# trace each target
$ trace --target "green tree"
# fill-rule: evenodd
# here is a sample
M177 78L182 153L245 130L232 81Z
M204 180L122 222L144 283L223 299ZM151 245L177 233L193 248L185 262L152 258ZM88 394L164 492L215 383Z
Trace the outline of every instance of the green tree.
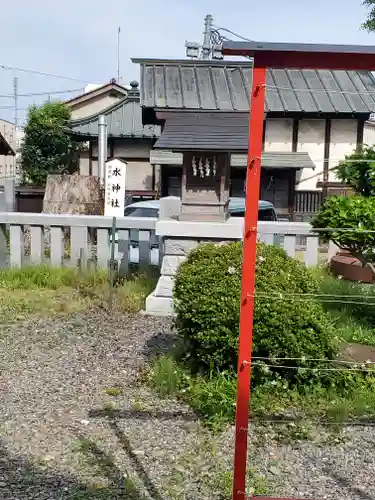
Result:
M375 0L363 0L363 5L369 10L368 15L366 20L362 25L363 28L369 32L374 32L375 30Z
M344 161L339 164L335 169L336 174L339 179L346 184L352 187L356 193L366 197L375 195L375 151L374 147L365 146L363 149L356 151L352 154L346 156Z
M73 140L71 135L66 130L67 124L70 118L70 110L63 102L49 102L39 106L31 106L28 111L27 122L22 150L22 169L24 180L27 183L40 186L45 184L48 174L55 173L73 173L76 169L76 153L79 148L78 143Z

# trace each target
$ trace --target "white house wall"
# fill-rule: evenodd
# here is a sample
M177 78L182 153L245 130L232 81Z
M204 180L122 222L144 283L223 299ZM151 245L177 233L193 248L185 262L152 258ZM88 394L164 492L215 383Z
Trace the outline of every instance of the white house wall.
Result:
M120 141L115 141L114 146L113 156L126 159L127 158L143 158L149 160L150 154L150 150L152 146L152 142L147 140L140 142L126 142L119 140Z
M267 119L266 125L265 142L264 147L265 151L285 151L287 152L292 151L293 123L293 119Z
M375 145L375 123L367 122L366 121L364 128L364 134L363 141L364 145L373 146Z
M150 150L152 146L152 141L139 141L124 140L119 139L114 141L113 150L113 158L121 158L125 160L128 158L145 159L149 160L150 156ZM98 147L97 143L93 143L92 148L92 157L98 157Z
M147 161L128 161L127 164L126 189L128 191L151 191L153 187L152 185L153 173L152 165Z
M0 185L3 185L5 178L16 178L16 160L15 156L11 155L0 155ZM7 141L14 151L16 151L16 132L15 125L5 120L0 120L0 132Z
M329 168L336 166L340 160L344 159L346 155L353 153L357 146L357 120L349 119L338 119L336 120L332 120L331 130L330 153ZM329 181L337 181L335 174L330 169L329 173Z
M90 174L90 155L89 151L81 151L79 157L79 169L80 175L89 176Z
M296 190L316 190L317 182L323 180L324 139L325 135L325 120L321 119L313 119L309 120L300 120L299 124L297 152L307 152L316 166L315 170L307 169L297 172L297 179Z
M90 99L71 105L71 119L73 120L85 118L95 114L109 107L119 101L123 96L112 93L107 93L109 94L96 96Z

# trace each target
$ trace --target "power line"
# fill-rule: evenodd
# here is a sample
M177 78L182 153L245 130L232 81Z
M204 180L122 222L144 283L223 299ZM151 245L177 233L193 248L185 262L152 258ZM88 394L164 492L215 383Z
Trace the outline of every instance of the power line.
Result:
M255 41L248 38L234 32L226 28L215 26L217 25L212 24L212 25L216 30L220 31L224 31L229 33L236 37L245 41L251 42ZM226 37L222 37L225 39L226 39Z
M366 90L362 91L348 91L342 90L339 88L335 89L315 88L317 89L301 88L295 88L291 87L277 86L266 84L264 89L278 90L285 91L298 92L321 93L337 93L345 95L362 96L360 95L370 96L375 95L375 91L370 91Z
M79 88L75 88L77 89L71 89L52 91L36 92L32 92L28 93L18 94L18 97L31 97L38 96L51 95L55 95L69 93L81 92L85 89ZM14 94L0 94L0 98L14 98Z
M55 74L51 73L34 70L29 69L3 65L0 64L0 69L12 71L24 72L33 74L41 76L45 76L62 79L79 82L84 83L90 83L90 82L80 79L73 77L69 77Z
M14 110L14 106L12 106L8 105L10 106L0 106L0 110ZM17 107L18 111L26 111L30 108L28 107L24 108L18 108Z
M319 368L313 367L297 366L277 365L271 364L273 365L265 365L264 363L255 361L252 365L255 366L271 368L280 368L289 370L293 370L302 371L302 370L309 371L314 373L323 372L362 372L375 374L375 370L366 368Z
M286 293L277 293L271 294L263 293L256 292L255 295L248 295L247 297L256 299L261 298L270 300L271 299L275 301L277 300L281 300L284 302L287 300L291 301L302 302L310 301L315 299L319 302L326 304L333 304L371 306L371 307L375 306L375 302L370 302L363 300L346 300L331 298L318 297L316 298L307 294L306 293L306 297L303 297L303 294L294 296L290 296ZM314 232L314 229L311 230Z
M267 357L256 356L252 356L252 360L267 361L272 361L270 362L279 361L291 361L312 362L325 363L338 364L358 366L370 366L375 365L375 361L367 360L369 361L361 362L353 361L336 359L318 358L295 357L279 357L275 356L275 357L271 356Z

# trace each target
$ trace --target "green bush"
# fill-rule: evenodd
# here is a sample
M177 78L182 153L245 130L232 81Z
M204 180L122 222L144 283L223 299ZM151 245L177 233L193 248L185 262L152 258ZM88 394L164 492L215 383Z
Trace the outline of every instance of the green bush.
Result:
M236 369L237 361L239 326L242 255L242 244L238 242L225 245L204 245L193 251L177 273L174 292L177 331L182 338L186 355L193 369L198 370L232 371ZM335 355L337 344L332 325L322 306L307 296L301 300L289 294L312 294L319 291L319 281L305 265L289 257L281 248L259 244L257 250L256 291L259 295L255 300L253 342L253 355L257 357L299 358L303 357L320 359L331 358ZM311 370L277 369L282 377L292 380L305 380L311 378ZM254 370L253 380L257 381L264 380L270 370L267 366L264 370ZM298 366L298 361L278 361L278 365Z
M375 195L375 151L374 147L365 146L361 149L354 151L351 155L347 155L344 161L339 164L335 169L335 173L338 179L353 188L355 192L367 197Z
M327 199L321 208L319 212L312 221L313 227L323 229L319 234L326 240L331 240L342 249L350 251L352 255L360 259L363 264L374 261L375 235L375 197L354 196L333 196ZM346 228L349 229L353 228L353 231L341 231ZM337 229L337 231L325 230L326 228ZM374 231L373 233L367 231Z

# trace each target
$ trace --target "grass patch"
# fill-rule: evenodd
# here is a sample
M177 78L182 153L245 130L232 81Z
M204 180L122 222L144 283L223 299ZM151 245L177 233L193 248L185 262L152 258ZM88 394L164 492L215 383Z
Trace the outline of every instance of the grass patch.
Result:
M73 268L54 268L44 265L30 267L6 269L0 269L0 311L3 321L9 321L23 318L31 314L56 313L70 313L85 309L91 306L107 307L108 297L108 273L104 270L91 271L83 273ZM115 310L123 312L138 312L143 306L145 298L155 286L155 277L143 274L133 276L116 284L114 291L114 299L113 303Z
M334 300L330 302L322 301L323 306L327 312L329 312L336 325L340 337L347 342L359 343L375 347L375 310L374 303L375 287L371 285L348 281L334 277L323 269L318 269L316 272L320 282L321 293L331 296ZM344 303L344 301L348 301L353 303Z
M348 421L366 418L375 418L375 377L365 377L348 374L345 381L348 389L333 386L307 385L303 390L289 387L287 383L280 380L272 381L257 387L252 392L250 410L251 418L257 422L268 422L270 419L297 422L298 428L290 426L290 434L299 440L309 439L310 435L310 422L325 422L340 425ZM191 376L187 368L169 356L162 356L154 360L147 374L146 380L159 395L165 397L176 397L188 404L202 417L204 423L214 431L219 430L226 424L234 422L237 384L235 375L227 373L212 373L207 376Z
M233 472L226 470L217 470L208 481L208 485L212 490L217 492L220 500L226 500L231 498L233 483ZM264 477L258 474L250 468L247 469L246 488L246 493L247 497L254 495L264 495L268 493L268 486Z

